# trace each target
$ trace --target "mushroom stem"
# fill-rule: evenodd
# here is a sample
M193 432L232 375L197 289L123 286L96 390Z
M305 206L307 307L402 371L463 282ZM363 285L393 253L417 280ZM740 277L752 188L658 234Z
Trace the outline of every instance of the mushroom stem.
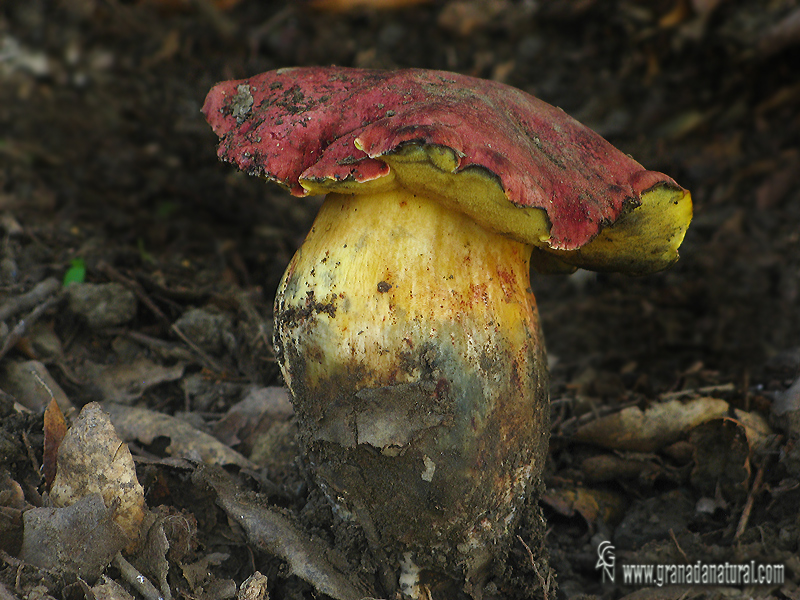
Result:
M529 280L531 246L490 231L459 212L448 209L439 201L399 188L352 195L329 193L305 242L291 262L278 289L275 306L275 347L284 377L294 400L302 442L321 487L341 512L353 514L373 540L398 553L413 550L418 565L469 577L485 567L515 525L517 510L542 471L547 445L547 375L543 340Z

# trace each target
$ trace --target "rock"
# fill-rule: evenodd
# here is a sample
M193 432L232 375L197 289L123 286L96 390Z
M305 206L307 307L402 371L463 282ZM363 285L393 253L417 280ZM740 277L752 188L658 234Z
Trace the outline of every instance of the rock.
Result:
M230 332L232 324L230 319L227 315L204 308L191 308L183 313L181 317L176 321L175 326L191 340L208 353L217 354L222 352L226 345L225 340L225 334Z
M84 318L91 329L100 329L123 325L135 317L137 309L137 301L135 295L121 284L112 282L103 284L81 283L72 283L66 289L70 311Z

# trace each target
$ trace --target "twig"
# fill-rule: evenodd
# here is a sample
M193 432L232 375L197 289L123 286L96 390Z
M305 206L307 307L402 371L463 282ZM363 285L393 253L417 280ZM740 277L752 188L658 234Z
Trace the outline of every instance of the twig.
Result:
M104 263L98 268L111 279L120 283L132 291L143 304L176 335L199 357L206 367L218 373L223 373L226 371L225 367L204 351L178 328L175 324L171 323L169 319L153 301L138 282L123 275L109 264Z
M687 565L690 562L688 557L680 545L675 535L674 530L670 528L669 532L672 539L676 547L683 557Z
M22 430L21 434L23 441L28 457L31 462L34 471L39 478L42 478L42 473L39 467L39 462L37 459L31 443L26 432Z
M176 342L150 336L139 332L125 329L127 330L120 330L118 334L123 335L136 342L156 352L162 353L169 356L188 361L192 359L192 353L188 350Z
M36 285L28 292L14 297L9 300L0 307L0 322L16 314L34 307L38 305L60 289L61 285L60 281L52 277L44 280Z
M639 404L638 399L615 406L600 406L591 411L577 416L573 416L560 422L561 431L562 433L573 427L577 428L579 426L608 415Z
M103 272L110 279L119 283L130 289L145 306L163 323L169 326L170 320L153 301L138 282L125 276L116 269L107 263L100 263L99 270Z
M528 554L530 562L539 580L540 586L541 586L544 600L549 600L549 593L552 581L551 573L549 571L546 580L540 572L530 547L526 543L521 536L517 535L517 539L522 543Z
M742 513L734 538L735 541L741 537L746 529L753 507L756 495L760 492L762 486L764 474L764 463L759 468L756 474L745 504Z
M732 392L736 391L736 386L732 383L721 384L682 390L660 394L659 399L663 401L677 399L688 396L699 395L705 395L722 392Z
M114 566L119 570L123 578L147 600L165 600L163 596L149 580L145 577L118 552L113 561Z
M58 294L49 298L34 308L31 312L18 322L16 326L9 332L0 349L0 360L22 339L30 327L40 318L43 313L62 299L62 295Z
M174 333L200 357L207 367L218 373L223 373L226 371L225 367L204 351L178 328L175 324L170 324L170 330Z

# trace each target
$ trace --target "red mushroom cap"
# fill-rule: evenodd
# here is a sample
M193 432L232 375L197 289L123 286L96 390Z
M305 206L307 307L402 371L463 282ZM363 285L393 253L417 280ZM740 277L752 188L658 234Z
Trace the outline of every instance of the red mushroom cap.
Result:
M640 204L642 194L660 185L682 190L669 176L648 170L562 111L520 90L495 82L447 72L413 69L390 71L332 67L282 68L243 80L220 82L209 92L202 111L220 140L218 156L252 174L264 176L287 187L297 197L307 193L300 182L325 180L365 182L389 175L390 167L383 159L411 144L449 148L456 161L454 173L477 167L494 174L512 205L544 209L550 224L548 245L555 250L574 250L587 244L603 229Z

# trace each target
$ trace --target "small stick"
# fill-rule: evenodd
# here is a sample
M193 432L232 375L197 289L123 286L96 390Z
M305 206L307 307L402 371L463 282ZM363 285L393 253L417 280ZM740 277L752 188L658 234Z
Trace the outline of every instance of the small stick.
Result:
M2 359L24 336L27 331L41 316L44 312L61 300L62 296L60 294L46 299L32 310L31 312L18 322L16 326L9 332L0 349L0 359Z
M764 472L764 465L762 464L759 468L754 479L753 484L748 495L736 532L734 536L734 540L738 540L743 534L747 526L754 505L755 497L760 491L763 482Z
M539 580L540 586L541 586L544 600L549 600L549 592L552 581L550 572L548 572L547 580L543 577L537 565L532 552L530 548L520 535L516 535L517 538L522 544L526 550L531 564Z
M660 394L659 399L663 401L676 399L688 396L697 395L706 395L721 392L732 392L736 391L736 386L732 383L721 384L682 390Z
M672 539L676 547L683 557L686 563L689 564L690 562L688 557L680 545L675 535L674 531L671 527L669 531Z
M218 362L204 351L178 328L175 324L171 324L170 329L201 358L207 367L218 373L225 373L226 369Z
M147 600L165 600L164 596L160 593L154 585L145 577L119 553L113 558L113 564L120 572L123 578Z
M52 277L44 280L36 285L28 292L12 298L0 307L0 321L3 321L12 316L18 313L36 306L60 289L61 285L60 281Z
M170 321L160 308L156 305L146 292L138 282L125 276L113 267L106 263L102 263L98 269L111 279L123 285L132 291L142 303L146 305L156 317L164 323L169 325Z
M107 263L103 263L100 268L109 278L122 284L131 290L153 313L160 320L188 346L194 353L198 355L208 368L213 370L218 373L224 373L226 370L222 365L204 351L178 328L175 324L172 324L168 318L152 300L141 285L136 281L126 277Z

